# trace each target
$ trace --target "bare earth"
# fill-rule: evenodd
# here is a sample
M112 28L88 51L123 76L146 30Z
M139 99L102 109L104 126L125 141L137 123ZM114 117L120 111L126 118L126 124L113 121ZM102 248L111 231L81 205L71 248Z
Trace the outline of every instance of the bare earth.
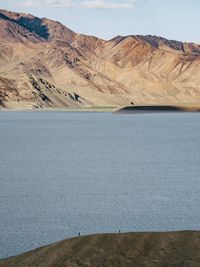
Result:
M60 23L46 18L38 18L29 14L10 12L0 9L0 108L13 109L37 109L56 108L61 109L75 107L79 108L86 107L116 107L143 104L156 104L160 105L164 103L177 104L189 103L196 104L200 102L200 45L198 44L168 40L163 37L134 35L126 36L117 36L108 41L92 36L76 33Z
M103 234L80 237L65 240L43 247L37 249L30 252L3 260L0 260L0 267L13 267L32 266L45 267L50 266L83 267L117 267L153 267L157 266L162 267L196 267L200 266L200 231L184 231L182 232L148 233L130 233L108 234Z

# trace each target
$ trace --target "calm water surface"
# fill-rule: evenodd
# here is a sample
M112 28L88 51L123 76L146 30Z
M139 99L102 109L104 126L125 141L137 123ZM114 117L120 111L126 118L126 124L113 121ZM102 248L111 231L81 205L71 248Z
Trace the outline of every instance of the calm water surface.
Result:
M62 239L77 235L77 233L85 234L101 232L134 231L156 231L190 229L200 229L200 114L171 113L147 115L114 115L106 113L75 113L53 112L0 112L0 258L16 254Z

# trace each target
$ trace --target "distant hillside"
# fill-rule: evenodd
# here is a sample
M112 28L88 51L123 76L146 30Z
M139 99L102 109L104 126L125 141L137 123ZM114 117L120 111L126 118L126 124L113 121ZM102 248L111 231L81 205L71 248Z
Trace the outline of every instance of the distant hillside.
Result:
M0 260L0 267L20 267L24 266L29 267L35 266L42 267L51 267L56 266L69 267L78 267L82 266L93 267L160 267L195 267L200 266L200 232L194 231L190 231L186 232L152 233L137 233L115 234L104 234L73 238L49 245L15 257L11 257L5 260Z
M167 103L198 103L200 99L200 45L191 43L184 43L176 41L171 41L161 37L153 36L119 36L107 41L91 36L75 33L60 23L46 18L38 18L29 14L11 12L4 10L0 10L0 106L7 108L54 108L100 106L123 106L132 104Z

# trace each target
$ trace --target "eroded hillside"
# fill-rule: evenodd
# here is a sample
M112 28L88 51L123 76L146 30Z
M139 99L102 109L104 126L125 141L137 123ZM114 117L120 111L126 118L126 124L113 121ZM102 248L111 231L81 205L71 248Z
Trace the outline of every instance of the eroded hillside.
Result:
M75 33L60 23L45 18L41 19L28 14L10 12L0 9L0 106L7 108L55 108L97 106L120 106L133 104L154 103L197 103L200 99L200 46L196 44L171 41L155 36L118 36L108 41L94 37Z

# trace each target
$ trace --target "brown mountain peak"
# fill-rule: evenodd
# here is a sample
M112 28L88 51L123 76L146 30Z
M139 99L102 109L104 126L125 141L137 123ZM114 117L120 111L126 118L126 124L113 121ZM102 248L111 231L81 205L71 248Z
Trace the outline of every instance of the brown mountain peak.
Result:
M192 43L185 43L166 39L162 37L149 35L145 36L141 35L117 36L109 41L105 41L99 38L76 33L69 29L59 22L44 18L39 18L28 14L11 12L4 10L0 10L0 39L1 43L0 52L0 65L1 69L0 82L0 105L8 107L28 105L28 107L58 107L92 105L99 106L113 106L147 103L182 103L200 101L200 79L198 74L200 70L200 45Z

